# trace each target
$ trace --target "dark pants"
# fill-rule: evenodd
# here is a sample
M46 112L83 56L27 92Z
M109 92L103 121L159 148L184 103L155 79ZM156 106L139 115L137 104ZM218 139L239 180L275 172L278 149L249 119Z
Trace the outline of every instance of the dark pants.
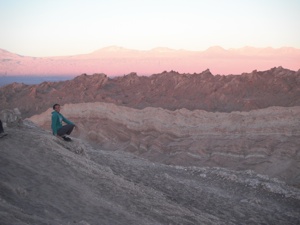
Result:
M1 119L0 121L0 133L3 133L4 131Z
M73 129L75 126L76 125L68 124L63 126L57 131L57 135L62 136L67 135L65 134L70 135L73 130Z

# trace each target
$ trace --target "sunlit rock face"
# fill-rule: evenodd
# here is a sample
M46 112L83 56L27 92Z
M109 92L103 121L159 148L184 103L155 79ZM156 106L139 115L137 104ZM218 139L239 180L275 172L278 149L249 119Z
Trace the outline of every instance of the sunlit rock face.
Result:
M61 112L78 125L79 130L73 132L75 136L89 141L96 146L109 150L130 152L148 159L154 162L159 162L172 165L222 167L237 170L251 170L274 177L296 186L300 186L300 181L298 176L300 168L297 166L300 162L299 148L300 144L300 107L274 107L246 112L216 113L199 110L192 111L185 109L171 111L160 108L146 108L141 110L104 103L64 104ZM51 108L44 113L31 117L30 120L50 131Z

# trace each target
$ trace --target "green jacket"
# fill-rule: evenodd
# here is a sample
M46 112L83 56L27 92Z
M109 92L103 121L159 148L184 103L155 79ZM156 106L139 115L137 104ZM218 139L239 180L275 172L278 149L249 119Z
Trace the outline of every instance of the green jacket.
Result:
M51 126L53 133L53 135L57 135L57 131L62 127L62 121L63 121L67 124L71 124L75 125L74 123L66 119L62 114L57 112L58 111L53 111L52 114L52 121Z

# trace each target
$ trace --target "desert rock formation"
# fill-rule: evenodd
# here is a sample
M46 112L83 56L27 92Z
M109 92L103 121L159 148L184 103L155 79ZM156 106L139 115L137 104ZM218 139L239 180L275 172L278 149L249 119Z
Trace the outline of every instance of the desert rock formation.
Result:
M118 151L125 151L133 153L154 162L158 162L166 164L186 166L197 166L222 167L237 170L253 170L258 173L277 178L295 186L300 187L299 169L300 161L300 107L273 107L247 112L215 113L198 110L190 111L186 109L171 111L160 108L146 108L141 110L104 103L83 103L79 104L67 104L63 106L62 113L76 123L80 128L78 136L93 143L102 149ZM30 120L50 131L51 109L41 114L33 116Z
M171 166L151 162L123 151L105 151L100 148L94 148L80 139L74 138L74 142L70 143L64 142L26 120L21 126L6 127L8 135L0 140L0 221L1 225L22 224L51 224L55 225L64 224L86 225L101 224L106 225L117 224L130 224L135 225L146 224L184 224L188 225L197 224L276 224L289 225L299 224L300 193L298 189L289 186L278 180L257 174L250 170L240 172L219 168ZM128 120L131 129L138 129L140 124ZM70 105L64 108L65 112L69 113L68 109L80 109ZM184 110L177 112L170 112L170 117L174 113L189 113ZM175 135L180 135L182 131L174 130ZM159 115L163 115L164 111L160 110ZM188 124L182 120L181 124ZM113 107L106 104L107 108ZM199 132L196 128L195 135ZM155 109L144 109L151 111ZM165 123L160 127L163 129Z
M9 109L18 108L24 118L44 112L55 103L59 102L60 104L73 103L96 102L104 102L141 109L148 107L159 107L170 110L174 110L184 108L191 110L199 109L214 112L251 111L249 110L260 109L272 106L282 106L287 107L296 106L300 106L300 71L293 71L279 67L264 71L256 71L239 75L222 76L218 75L213 75L208 69L199 74L180 74L174 71L166 72L149 76L142 76L132 73L122 77L110 78L103 74L88 75L84 74L68 81L54 82L44 82L38 85L29 85L14 83L0 88L0 104L2 109L6 108Z
M172 71L145 77L132 73L122 77L110 78L104 74L82 75L70 81L58 82L45 82L39 85L27 85L15 83L0 88L0 117L9 136L0 139L0 225L17 224L138 224L299 224L300 188L300 71L292 71L279 67L264 71L255 71L237 76L212 75L209 69L199 74L182 74ZM51 106L55 103L60 103L64 115L79 126L72 134L73 142L64 142L52 135L50 130Z

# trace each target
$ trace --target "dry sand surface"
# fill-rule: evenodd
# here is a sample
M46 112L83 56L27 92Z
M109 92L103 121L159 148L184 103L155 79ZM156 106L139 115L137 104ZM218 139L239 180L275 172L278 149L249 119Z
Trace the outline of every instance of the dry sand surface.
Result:
M75 138L71 143L64 142L51 135L49 131L42 130L28 121L24 121L24 125L16 127L6 127L8 135L0 140L0 225L23 224L79 224L83 225L102 224L197 224L300 224L300 190L289 186L283 182L260 175L250 170L240 172L219 168L171 166L150 162L129 153L106 151L92 147L84 141Z

